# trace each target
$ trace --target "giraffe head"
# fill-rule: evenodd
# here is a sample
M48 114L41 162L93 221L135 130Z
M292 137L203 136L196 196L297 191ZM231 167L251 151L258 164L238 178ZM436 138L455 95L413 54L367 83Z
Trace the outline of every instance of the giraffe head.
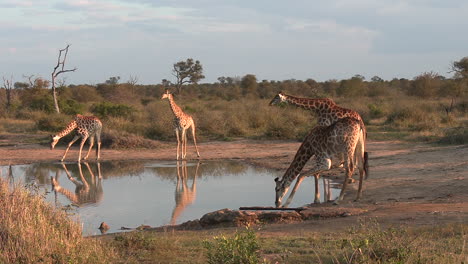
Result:
M277 177L275 180L276 187L275 188L275 195L276 193L275 203L276 207L282 207L282 200L287 192L290 186L290 182L283 179L281 180Z
M54 149L55 146L58 142L60 138L60 137L54 135L50 135L50 148L51 150Z
M166 99L166 98L170 100L171 99L173 99L173 95L169 92L169 89L166 89L161 98L162 99Z
M272 100L269 104L271 106L273 105L277 105L281 103L286 101L285 96L283 92L279 92Z

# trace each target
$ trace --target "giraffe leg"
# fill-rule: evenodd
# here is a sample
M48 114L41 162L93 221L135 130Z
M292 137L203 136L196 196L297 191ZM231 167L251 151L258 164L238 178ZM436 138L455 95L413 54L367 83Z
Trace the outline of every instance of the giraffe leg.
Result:
M302 175L302 173L297 179L292 191L291 192L287 200L282 207L288 207L289 205L292 201L295 194L297 190L301 184L303 180L304 180L306 175Z
M362 188L364 176L364 170L363 168L359 168L359 173L360 175L359 180L359 184L357 196L355 200L356 201L357 201L361 198L362 192Z
M197 146L196 137L195 129L195 125L193 124L191 128L193 138L195 147L196 149L197 157L200 157L199 151Z
M319 180L320 174L318 173L316 174L314 174L315 182L315 194L314 203L316 204L320 204L320 197L319 184Z
M102 132L98 131L96 134L97 147L96 148L96 160L99 160L100 159L100 155L101 141L100 133Z
M187 140L186 129L183 129L182 132L182 158L183 160L187 157L186 156Z
M68 145L62 158L60 161L64 162L63 161L65 158L70 148L80 137L81 136L76 135Z
M82 138L80 145L78 160L79 163L81 161L81 157L82 149L85 143L88 138L88 135L84 135Z
M88 157L94 144L94 136L91 136L89 139L89 147L88 151L86 155L86 156L82 159L87 160Z
M326 171L330 169L332 164L331 159L323 156L317 156L316 161L316 165L310 170L302 174L304 175L308 175L313 174L315 179L315 190L314 203L320 203L319 181L320 176L320 172Z
M176 127L175 134L176 132L177 146L177 158L175 159L179 160L179 152L180 142L179 131Z
M354 171L354 165L352 159L353 158L347 157L345 161L345 168L346 172L345 173L345 177L341 191L339 196L334 202L335 205L338 205L340 201L342 201L344 196L345 190L348 184L350 176L351 178ZM352 154L351 157L353 157Z

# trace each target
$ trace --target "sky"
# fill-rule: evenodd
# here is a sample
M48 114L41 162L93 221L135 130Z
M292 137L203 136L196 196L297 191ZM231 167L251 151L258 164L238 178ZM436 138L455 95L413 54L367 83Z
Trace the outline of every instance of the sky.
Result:
M216 82L219 76L242 76L253 73L260 80L314 79L318 81L349 79L358 73L368 79L376 75L386 80L397 78L413 78L422 73L432 71L451 78L450 64L468 55L468 1L463 0L276 0L49 0L0 0L0 75L18 81L25 81L24 75L49 79L57 61L59 50L70 44L65 70L77 67L76 71L59 75L68 84L94 84L101 83L113 76L120 76L123 83L133 77L137 79L139 84L158 84L162 79L175 80L171 71L173 63L190 58L201 61L206 78L200 82Z

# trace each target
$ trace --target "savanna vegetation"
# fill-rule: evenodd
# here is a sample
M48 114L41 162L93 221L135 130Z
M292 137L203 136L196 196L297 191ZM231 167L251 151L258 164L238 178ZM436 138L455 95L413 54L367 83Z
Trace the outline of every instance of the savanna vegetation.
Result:
M108 147L123 148L155 147L151 140L173 140L174 135L171 124L172 115L166 101L159 100L161 95L167 87L176 93L176 102L196 120L198 135L202 141L213 140L232 140L238 138L265 139L301 139L317 121L306 111L289 106L271 107L267 105L278 91L304 97L331 97L340 105L358 111L366 122L370 139L388 139L415 140L453 144L466 144L468 140L467 126L468 96L468 56L447 66L454 75L449 79L432 72L425 72L411 79L384 80L377 76L367 80L359 74L348 79L319 82L312 80L258 80L252 73L241 77L219 77L216 83L199 83L203 78L201 62L190 60L174 64L175 83L163 79L161 84L147 85L138 84L136 76L123 83L117 75L97 85L55 83L58 111L49 81L40 77L30 76L19 82L5 76L0 91L0 133L43 134L46 141L47 134L61 130L74 114L92 114L101 118L105 126L104 145ZM69 218L65 212L48 205L34 189L14 186L0 177L0 263L232 263L276 263L383 263L465 263L467 259L466 246L467 224L447 225L429 228L385 228L369 221L339 234L304 231L299 235L264 236L261 230L225 230L186 232L133 232L101 238L83 238L80 224Z
M134 143L120 138L132 138L143 146L148 145L143 139L160 140L173 140L171 121L173 117L167 102L159 99L167 87L176 93L176 102L196 120L198 134L202 140L228 140L236 138L271 139L301 139L315 123L315 119L307 112L290 106L287 112L277 107L269 107L268 103L278 91L302 97L330 97L343 107L354 109L360 113L367 124L371 139L405 139L451 143L467 143L467 134L468 56L447 66L454 75L449 79L433 72L425 72L411 79L400 79L384 80L377 76L367 80L359 74L348 79L317 82L312 79L302 80L293 79L280 81L258 80L252 73L241 77L219 77L216 83L199 83L203 78L201 62L190 59L174 64L174 75L177 79L173 84L165 78L160 84L148 85L139 85L136 77L132 77L126 82L120 82L120 76L111 77L104 82L96 85L83 84L77 85L60 82L56 85L60 114L56 111L49 81L39 77L30 76L21 81L4 78L3 87L0 91L0 133L11 133L22 132L29 133L54 132L62 129L75 113L92 114L101 118L105 124L104 137L105 145L113 147L139 147Z

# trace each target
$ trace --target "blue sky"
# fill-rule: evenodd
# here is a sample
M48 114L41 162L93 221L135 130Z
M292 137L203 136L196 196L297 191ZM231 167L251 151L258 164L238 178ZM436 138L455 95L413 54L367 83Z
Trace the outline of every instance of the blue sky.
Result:
M401 78L412 78L423 72L432 71L448 77L450 64L468 55L468 0L343 0L316 1L308 0L179 0L111 0L107 1L79 0L0 0L0 76L13 76L14 81L24 81L23 75L34 75L49 79L60 49L71 43L67 61L67 68L78 67L77 72L62 74L68 84L95 84L103 82L111 76L120 76L122 81L128 80L130 76L136 76L140 84L160 83L163 78L174 80L170 70L175 62L191 58L201 61L206 78L201 82L215 82L219 76L242 76L246 74L255 74L258 80L313 79L320 81L349 78L356 74L360 74L369 79L376 74L384 79Z

